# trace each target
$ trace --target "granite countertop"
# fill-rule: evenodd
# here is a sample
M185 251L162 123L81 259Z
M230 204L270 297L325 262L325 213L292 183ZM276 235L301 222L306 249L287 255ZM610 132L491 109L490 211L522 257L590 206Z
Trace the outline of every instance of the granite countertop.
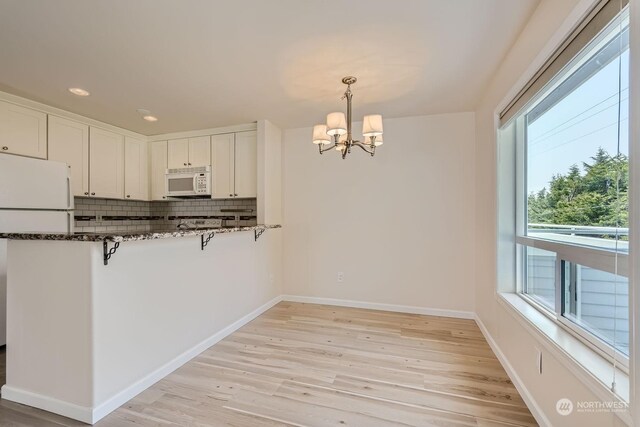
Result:
M160 232L128 233L126 232L84 233L0 233L0 239L25 240L75 241L90 242L120 242L185 237L207 235L211 233L221 234L248 231L257 231L269 229L281 228L281 225L256 225L254 226L209 228Z

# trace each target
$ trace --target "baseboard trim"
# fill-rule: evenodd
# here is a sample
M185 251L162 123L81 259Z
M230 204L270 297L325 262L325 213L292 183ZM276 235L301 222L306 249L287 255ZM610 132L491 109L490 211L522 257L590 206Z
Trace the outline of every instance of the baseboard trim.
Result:
M469 319L475 319L475 315L473 312L443 309L431 308L380 303L350 300L329 298L300 296L292 295L282 295L282 301L328 305L356 308L371 309L376 310L405 313L446 317Z
M37 408L90 424L93 424L92 413L91 407L85 407L73 404L46 396L10 386L5 384L1 389L1 397L3 399Z
M281 296L277 296L203 341L175 358L124 390L109 399L98 406L93 410L92 424L101 419L134 397L171 373L210 347L248 323L281 301Z
M499 347L483 323L479 316L475 315L475 320L489 345L505 370L534 417L540 426L545 427L552 427L551 423L526 387L523 382Z
M90 424L95 423L131 399L221 340L234 332L272 307L282 300L281 296L277 296L254 310L173 359L138 381L105 401L94 408L82 407L49 397L22 390L6 385L2 387L2 398L8 400L48 411Z

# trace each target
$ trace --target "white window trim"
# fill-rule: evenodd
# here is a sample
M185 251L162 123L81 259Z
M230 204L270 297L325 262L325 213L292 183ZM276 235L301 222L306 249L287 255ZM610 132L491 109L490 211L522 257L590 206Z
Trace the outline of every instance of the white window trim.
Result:
M588 14L598 0L580 0L570 13L519 77L496 105L493 111L493 131L496 136L500 135L500 124L499 113L507 108L509 104L526 84L531 79ZM511 279L518 276L514 266L499 263L497 267L497 288L493 294L497 303L508 308L507 312L511 313L528 330L534 331L533 335L550 351L554 352L556 344L553 338L536 332L535 320L524 318L506 299L521 299L515 292L517 285ZM640 182L640 104L634 101L640 93L640 79L631 77L630 82L630 154L630 182ZM513 244L513 237L504 232L513 230L514 226L510 221L515 218L510 208L504 206L499 202L514 197L508 190L510 183L502 183L496 187L498 200L497 207L498 216L496 223L498 260L510 258L507 248ZM640 352L633 350L640 341L640 328L631 328L630 344L631 362L630 371L631 385L630 410L617 415L628 425L632 425L634 421L640 423L640 375L636 375L640 362ZM570 357L558 357L565 367L598 396L605 400L609 399L601 382L596 383L592 374L579 365ZM514 163L503 163L513 154L498 144L495 158L499 175L507 176ZM640 34L640 3L630 2L630 26L633 34ZM630 75L635 77L640 70L640 44L631 44ZM632 221L640 216L640 189L635 189L630 192L630 217ZM640 312L640 293L634 285L630 287L630 313ZM630 253L640 252L640 234L632 228L629 238ZM631 283L635 283L640 277L640 263L632 259L629 265L629 278ZM543 317L545 317L533 307L522 300L523 309L532 311ZM513 183L516 175L511 175ZM564 352L565 356L572 354Z
M618 402L624 405L629 405L630 379L629 375L620 368L616 369L616 393L611 392L612 364L596 352L573 334L568 332L519 294L514 292L497 292L496 297L499 304L523 327L531 332L535 340L601 400L609 402ZM632 424L630 411L628 407L625 411L615 412L615 415L628 425Z
M543 305L531 296L523 292L517 292L516 295L532 306L547 318L561 328L567 333L572 335L579 340L599 357L607 361L613 367L613 348L603 341L596 339L584 328L567 319L562 316L558 317L556 313ZM629 357L615 349L616 355L616 367L627 375L629 374Z

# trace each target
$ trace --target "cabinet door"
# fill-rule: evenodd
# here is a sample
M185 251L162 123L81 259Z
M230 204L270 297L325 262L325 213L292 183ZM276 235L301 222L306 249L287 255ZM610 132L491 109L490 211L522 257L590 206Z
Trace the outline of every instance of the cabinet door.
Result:
M49 116L48 121L48 160L57 161L66 163L70 167L71 188L73 196L89 196L89 127L86 125L54 116Z
M124 195L124 136L98 128L90 127L90 192L91 196L108 198L123 199Z
M0 152L47 159L47 115L41 112L9 103L0 101Z
M125 199L142 200L148 200L149 191L148 180L148 167L147 142L129 137L125 137Z
M224 199L233 197L234 153L234 134L224 134L220 135L215 135L211 137L212 165L212 198L217 199Z
M150 143L150 160L151 168L150 172L151 186L150 200L166 200L165 181L165 174L168 163L168 146L167 141L156 141Z
M250 132L240 132L235 134L235 189L234 193L235 197L250 198L257 197L257 134L254 130Z
M189 138L189 157L188 166L195 167L207 166L211 165L211 141L210 136L202 136L204 137Z
M168 140L168 168L172 169L175 168L181 168L188 167L189 159L189 140L185 138L185 139Z

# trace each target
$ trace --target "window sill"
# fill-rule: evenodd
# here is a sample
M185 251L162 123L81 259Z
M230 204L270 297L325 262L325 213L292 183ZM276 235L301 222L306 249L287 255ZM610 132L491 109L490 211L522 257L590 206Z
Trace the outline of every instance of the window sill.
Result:
M536 339L588 388L603 401L629 402L629 377L625 372L619 369L616 370L616 391L615 395L610 389L612 370L611 363L578 339L570 334L515 293L498 293L497 298L500 304L524 327L535 332ZM629 411L615 413L629 425L631 421Z

